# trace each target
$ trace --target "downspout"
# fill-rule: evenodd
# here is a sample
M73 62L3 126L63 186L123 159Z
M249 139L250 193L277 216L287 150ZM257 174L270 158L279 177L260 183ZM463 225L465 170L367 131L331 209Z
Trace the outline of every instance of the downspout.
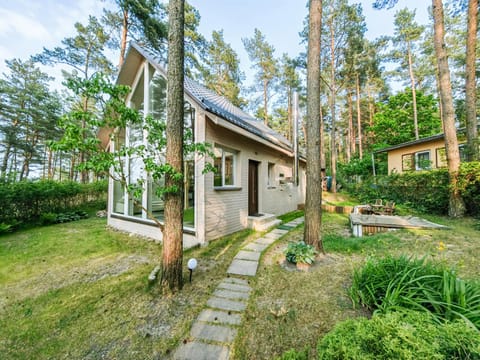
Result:
M298 186L299 182L299 173L298 168L299 164L298 147L298 111L299 113L298 104L298 93L295 91L293 95L293 139L294 161L294 180L295 186Z

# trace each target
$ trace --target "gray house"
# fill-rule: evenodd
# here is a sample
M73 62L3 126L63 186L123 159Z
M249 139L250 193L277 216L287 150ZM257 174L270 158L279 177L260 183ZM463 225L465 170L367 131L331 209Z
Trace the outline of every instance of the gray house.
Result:
M227 100L190 79L185 78L185 125L191 127L195 142L209 142L214 150L214 160L196 156L185 160L185 191L184 246L188 247L206 242L246 228L264 229L277 223L275 216L294 210L305 201L305 162L301 161L297 168L292 144L285 138L232 104ZM146 114L165 119L166 115L165 107L167 94L165 70L155 56L135 43L131 44L118 78L118 83L130 86L132 91L126 100L128 104ZM131 201L119 183L109 180L108 224L112 227L160 240L162 235L152 220L148 219L146 211ZM155 185L147 181L142 199L142 206L154 214L162 222L164 201L155 194ZM140 159L125 159L125 166L129 166L130 182L140 178L148 180ZM129 145L146 141L142 129L126 129L123 140ZM201 174L207 160L213 163L217 171L213 173Z

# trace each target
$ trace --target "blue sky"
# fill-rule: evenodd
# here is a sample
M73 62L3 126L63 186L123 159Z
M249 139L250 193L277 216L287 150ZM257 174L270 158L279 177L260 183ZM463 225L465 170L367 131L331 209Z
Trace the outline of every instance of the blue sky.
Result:
M250 64L241 39L253 36L255 27L260 29L269 43L275 47L277 58L284 53L294 56L304 50L304 46L299 44L299 36L307 11L304 0L190 0L191 4L199 10L201 17L200 32L209 39L213 30L224 30L224 38L240 56L242 70L247 74L246 86L250 85L251 75ZM91 0L23 0L7 1L0 1L0 64L0 73L6 72L5 59L18 58L25 60L31 55L41 52L43 47L52 48L59 45L63 38L75 35L73 24L78 21L85 24L89 14L101 16L102 9L109 1ZM368 29L367 36L372 39L382 35L391 35L393 31L393 17L396 10L406 7L417 9L417 23L427 23L427 8L432 2L428 0L400 0L395 9L378 11L371 8L371 0L350 1L362 3ZM49 71L54 77L60 77L59 72L47 66L44 71ZM111 60L116 63L116 56Z

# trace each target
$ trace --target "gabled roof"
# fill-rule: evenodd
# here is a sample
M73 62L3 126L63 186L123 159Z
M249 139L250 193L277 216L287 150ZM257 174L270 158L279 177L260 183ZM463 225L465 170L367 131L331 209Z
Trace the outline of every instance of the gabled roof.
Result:
M423 138L416 140L414 140L395 145L391 146L375 151L375 153L381 153L410 146L424 143L436 140L439 140L444 138L444 133L439 133L441 134L438 134Z
M264 139L273 144L281 147L292 152L293 147L291 143L283 136L265 125L262 121L255 118L234 105L227 99L219 95L193 80L185 76L184 85L185 92L192 98L205 110L224 119L234 125ZM142 57L148 60L155 69L166 75L165 69L162 65L163 61L154 53L131 41L124 63L120 70L117 82L123 84L132 84L136 71L142 60Z

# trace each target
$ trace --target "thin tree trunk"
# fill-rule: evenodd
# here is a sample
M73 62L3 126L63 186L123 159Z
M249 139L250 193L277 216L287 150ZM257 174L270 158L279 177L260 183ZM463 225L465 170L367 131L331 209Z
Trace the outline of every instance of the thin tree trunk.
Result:
M8 162L10 157L11 151L11 145L7 143L6 148L4 154L3 160L2 161L2 165L0 171L1 176L4 178L5 178L7 174Z
M176 187L175 191L170 191L165 194L165 223L163 237L162 272L161 283L164 288L168 287L171 291L180 290L183 285L182 269L183 251L183 143L184 115L184 0L169 0L169 30L168 41L169 45L167 79L168 88L167 107L167 123L166 136L167 140L166 153L166 161L172 168L175 174L167 174L165 180L165 186L170 189ZM181 174L180 179L174 175Z
M128 12L125 8L123 11L122 31L121 38L120 52L118 68L120 69L122 66L124 61L127 44L128 24L129 26L128 19Z
M360 91L360 87L359 76L357 72L356 77L356 95L357 117L357 128L359 143L359 155L360 159L363 159L363 147L362 130L361 117L360 96L361 98Z
M288 132L287 138L291 143L293 140L293 119L292 100L292 90L293 89L289 88L287 94L287 112Z
M335 36L333 24L333 17L329 22L330 34L330 43L331 65L331 69L330 73L331 77L330 82L330 88L331 94L330 99L331 121L331 147L330 151L331 155L331 191L336 194L336 172L337 160L336 137L336 92L335 67L335 49L334 36Z
M267 94L268 90L268 80L264 80L263 88L264 108L264 122L267 127L268 125L268 112L267 108L268 104L268 98Z
M409 70L409 74L410 78L412 95L413 109L414 130L415 134L415 139L417 140L419 139L418 118L417 112L416 93L416 84L415 77L413 71L413 63L411 50L410 46L410 42L408 42L407 47L407 51Z
M464 215L465 211L465 205L457 186L460 161L458 144L455 125L454 112L450 74L444 37L444 24L443 5L442 0L432 0L432 4L434 24L434 42L439 78L440 95L442 106L442 119L445 137L445 141L446 153L450 182L449 216L454 217L460 217Z
M307 63L307 125L306 129L307 147L306 192L305 216L304 239L306 243L312 245L319 251L324 252L321 234L321 202L322 196L321 165L320 110L321 106L320 99L320 60L321 30L322 0L310 0L309 9L309 29Z
M466 82L465 86L466 100L466 113L467 157L468 161L479 161L478 125L476 107L476 54L477 32L478 10L478 0L469 0L468 11L467 39L466 48Z
M346 156L347 154L347 162L350 162L351 158L352 155L355 154L355 147L354 142L355 144L354 138L353 119L352 98L352 94L349 89L349 91L347 91L347 96L348 118L347 139L347 148L346 146L347 151Z

